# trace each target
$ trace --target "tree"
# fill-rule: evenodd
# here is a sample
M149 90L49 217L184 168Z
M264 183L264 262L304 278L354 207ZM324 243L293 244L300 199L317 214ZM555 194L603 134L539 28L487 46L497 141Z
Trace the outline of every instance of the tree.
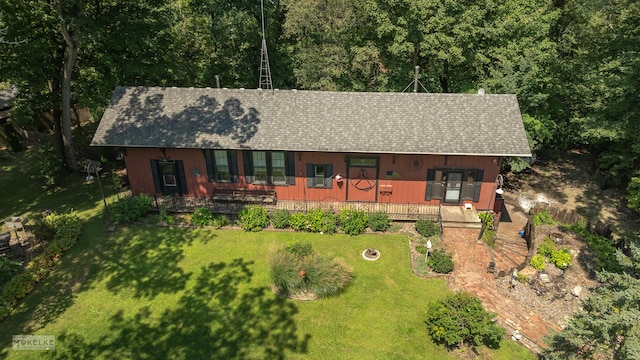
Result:
M427 330L434 341L445 345L450 348L463 346L465 344L472 346L478 346L484 344L492 348L497 348L506 331L495 323L496 315L492 313L485 311L480 300L467 293L458 292L443 299L428 305L428 315L426 320Z
M640 249L637 244L630 244L630 257L618 249L617 258L623 270L619 273L604 271L597 274L601 284L592 290L592 295L583 302L583 309L574 316L564 330L551 336L547 340L549 346L544 355L550 359L640 359L640 328L638 324L640 317Z

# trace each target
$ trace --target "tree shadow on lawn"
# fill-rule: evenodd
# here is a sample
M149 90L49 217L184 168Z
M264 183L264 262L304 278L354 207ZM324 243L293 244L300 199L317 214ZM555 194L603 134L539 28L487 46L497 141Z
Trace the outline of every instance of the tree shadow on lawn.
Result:
M128 229L121 229L111 245L106 247L102 247L101 262L99 278L107 277L106 288L115 293L127 291L136 298L153 298L162 293L174 293L185 288L186 283L192 274L186 272L178 265L184 257L183 247L193 244L193 233L182 229L173 229L135 226Z
M146 306L131 317L121 310L111 318L108 334L96 339L87 339L81 334L69 330L56 337L57 349L51 355L55 359L125 358L240 359L254 358L285 359L287 352L306 353L311 334L299 337L294 319L299 309L291 302L273 295L266 287L247 287L253 275L249 268L253 263L238 258L229 263L219 262L203 266L194 286L182 295L176 306L155 314Z

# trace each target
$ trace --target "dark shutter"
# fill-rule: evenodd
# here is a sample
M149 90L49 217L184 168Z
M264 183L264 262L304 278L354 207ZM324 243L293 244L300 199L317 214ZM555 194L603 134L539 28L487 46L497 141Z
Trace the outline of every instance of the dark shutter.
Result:
M235 183L239 182L238 176L238 172L237 155L235 150L231 150L227 151L229 163L231 182Z
M436 170L434 179L433 183L432 194L431 198L434 199L442 200L444 196L444 192L446 187L445 181L443 179L444 170Z
M478 202L479 200L482 183L483 175L484 171L482 170L478 170L476 174L473 200L474 202Z
M325 165L325 174L324 187L327 188L333 188L333 168L332 164L329 164Z
M286 157L285 159L286 175L286 184L293 185L295 185L295 164L294 153L292 152L287 152L285 153Z
M203 150L205 156L207 172L208 180L210 182L214 182L218 180L216 180L215 167L214 160L212 154L212 150L205 150L207 149Z
M251 151L244 151L242 152L243 156L244 168L244 172L245 180L247 184L251 184L254 182L253 169L252 159L252 155Z
M426 195L425 200L429 201L430 200L432 199L433 187L433 185L435 177L435 170L430 168L427 172L427 182Z
M314 165L312 164L307 164L307 187L315 187L314 184L314 175L315 177L314 170Z
M183 162L182 160L177 160L176 163L179 182L180 186L180 190L182 194L186 194L187 192L186 180L185 175L184 169Z
M157 161L155 160L151 160L150 163L151 163L151 167L154 185L155 189L155 193L161 193L162 191L158 170Z

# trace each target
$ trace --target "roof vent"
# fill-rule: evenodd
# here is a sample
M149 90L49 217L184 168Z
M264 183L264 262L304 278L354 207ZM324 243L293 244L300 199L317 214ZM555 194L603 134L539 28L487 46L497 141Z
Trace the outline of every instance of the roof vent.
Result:
M485 94L485 90L483 88L479 88L481 89L478 89L478 95L483 95Z

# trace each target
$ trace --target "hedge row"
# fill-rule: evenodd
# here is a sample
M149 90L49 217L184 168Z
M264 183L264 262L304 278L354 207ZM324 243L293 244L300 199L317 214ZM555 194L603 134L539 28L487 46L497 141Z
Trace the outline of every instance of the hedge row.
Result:
M52 240L48 244L43 253L36 256L28 263L24 272L14 276L6 283L0 295L0 320L6 318L16 306L18 300L22 299L32 291L37 283L44 279L54 267L60 261L63 254L75 245L82 231L83 224L79 218L75 215L70 214L60 215L53 213L44 218L44 222L52 225L55 229L55 233Z

